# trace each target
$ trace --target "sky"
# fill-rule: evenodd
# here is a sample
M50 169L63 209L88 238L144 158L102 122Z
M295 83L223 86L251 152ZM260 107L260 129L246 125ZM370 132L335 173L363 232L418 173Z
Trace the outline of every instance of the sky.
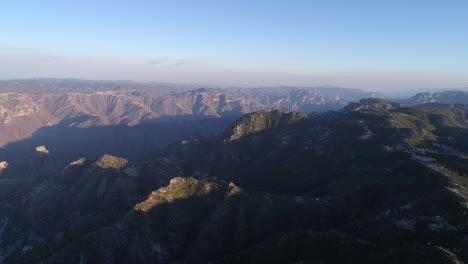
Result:
M468 87L468 1L464 0L283 0L248 0L185 0L157 0L109 1L105 0L55 1L37 1L5 0L0 3L0 79L40 77L125 80L159 82L194 83L213 85L257 86L278 85L305 86L329 85L380 91L426 88L449 88Z

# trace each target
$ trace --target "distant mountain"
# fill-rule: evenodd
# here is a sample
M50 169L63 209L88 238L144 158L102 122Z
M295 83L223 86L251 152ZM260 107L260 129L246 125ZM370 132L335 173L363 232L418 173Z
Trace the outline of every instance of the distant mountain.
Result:
M211 116L220 117L228 115L234 115L238 117L243 114L260 110L280 110L284 112L297 111L307 112L318 111L338 110L349 102L374 95L358 90L339 88L303 88L281 87L229 89L207 88L194 89L190 86L148 84L132 82L90 81L85 81L70 79L61 80L51 79L32 79L24 80L0 81L0 114L3 124L11 122L16 118L21 117L25 119L39 117L49 119L45 125L53 125L68 119L74 119L73 126L84 127L99 125L134 125L157 120L165 117L182 116Z
M222 132L231 123L243 114L263 110L267 111L278 110L283 112L300 111L304 112L338 110L350 101L373 95L361 91L342 88L302 88L282 87L229 89L198 87L190 85L183 85L133 82L129 81L91 81L71 79L31 79L0 81L0 148L0 159L13 158L23 155L25 151L39 145L45 145L65 157L71 151L69 157L78 158L78 153L86 154L95 158L107 152L111 152L117 155L127 154L131 159L140 159L160 148L188 136L195 134L209 135Z
M378 98L368 98L366 99L362 99L358 102L352 102L350 103L340 111L343 111L341 112L360 111L364 110L369 111L387 111L396 109L401 107L402 106L398 103L391 102L387 100Z
M442 92L438 92L432 93L426 92L422 93L418 93L414 96L410 98L400 101L401 103L409 105L415 105L429 103L433 103L456 104L456 103L463 104L468 104L468 91L444 91Z
M468 106L433 104L409 107L381 99L370 98L350 104L341 111L307 114L295 112L288 113L260 111L243 115L219 136L186 138L160 152L153 158L137 163L108 154L96 160L79 159L59 170L48 167L54 153L33 155L22 165L9 164L0 177L0 262L5 263L299 263L463 263L468 261L468 166Z

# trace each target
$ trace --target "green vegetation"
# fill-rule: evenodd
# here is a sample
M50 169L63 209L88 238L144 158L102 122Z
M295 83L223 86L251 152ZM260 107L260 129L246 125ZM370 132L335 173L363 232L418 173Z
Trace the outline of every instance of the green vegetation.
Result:
M116 169L116 170L120 169L124 167L128 164L128 160L124 159L124 158L112 156L107 154L106 154L99 159L93 164L101 168L106 169Z
M248 114L244 115L234 126L232 129L233 133L230 137L230 139L237 139L245 135L265 130L267 129L290 125L300 120L308 118L308 116L303 113L293 112L286 114L284 114L279 111L265 112L267 111L261 111Z
M178 199L187 199L189 198L205 196L218 189L218 185L214 183L202 183L194 178L190 177L176 177L171 180L169 186L162 188L157 191L153 192L147 200L136 205L133 209L140 211L147 212L156 206L165 203L172 202Z

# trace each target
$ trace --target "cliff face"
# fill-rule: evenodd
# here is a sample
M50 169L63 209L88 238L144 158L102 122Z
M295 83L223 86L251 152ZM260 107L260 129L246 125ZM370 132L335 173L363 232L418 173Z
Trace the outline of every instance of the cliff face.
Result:
M36 113L40 110L39 106L28 96L19 94L8 93L10 94L0 94L0 120L3 121L3 124L7 124L11 122L14 118L31 115Z
M43 127L54 124L59 120L46 110L28 94L6 93L4 94L0 94L0 147L5 145L8 143L21 140L32 136L34 132Z

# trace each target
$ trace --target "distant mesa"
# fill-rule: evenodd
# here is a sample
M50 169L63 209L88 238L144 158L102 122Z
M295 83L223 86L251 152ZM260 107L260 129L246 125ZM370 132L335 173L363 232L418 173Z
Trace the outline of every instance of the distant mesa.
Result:
M93 164L101 168L106 169L120 169L124 167L128 164L128 160L127 160L123 158L114 156L107 154L106 154L100 158Z
M49 154L49 150L44 146L39 146L37 147L36 148L36 152L45 154Z

